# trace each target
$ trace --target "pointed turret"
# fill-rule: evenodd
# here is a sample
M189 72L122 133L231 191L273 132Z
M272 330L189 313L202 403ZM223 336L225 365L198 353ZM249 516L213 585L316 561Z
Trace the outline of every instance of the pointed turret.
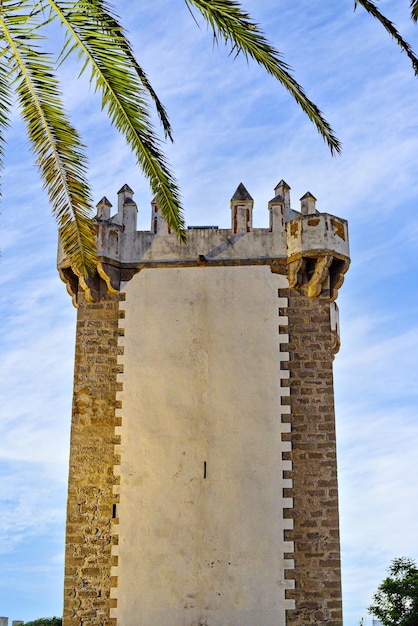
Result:
M137 213L137 206L132 197L134 193L132 189L126 184L118 191L118 215L119 217L118 222L124 226L124 236L129 238L128 233L136 233Z
M282 179L274 189L275 195L268 203L270 232L271 231L281 232L284 228L284 213L285 199L289 206L290 204L290 193L289 195L290 188Z
M276 186L274 190L275 194L274 198L269 202L270 220L270 230L276 230L283 227L284 223L285 223L297 216L297 212L292 210L290 204L290 186L282 179Z
M290 208L290 187L283 179L274 187L275 197L272 201L282 202L286 208Z
M126 200L132 200L132 197L134 194L133 190L126 184L124 184L118 192L118 212L122 210Z
M231 200L240 201L248 201L248 200L253 202L253 199L243 184L244 183L240 183L231 199Z
M106 220L110 218L110 211L112 207L112 205L105 195L96 205L97 211L96 217L100 219Z
M151 233L156 234L165 235L170 234L170 230L162 214L160 209L155 196L151 202Z
M301 206L301 211L302 215L317 214L318 212L316 209L316 199L309 191L300 198Z
M230 201L231 211L231 227L233 234L251 232L252 228L252 214L254 203L253 199L243 184L241 182L237 188Z

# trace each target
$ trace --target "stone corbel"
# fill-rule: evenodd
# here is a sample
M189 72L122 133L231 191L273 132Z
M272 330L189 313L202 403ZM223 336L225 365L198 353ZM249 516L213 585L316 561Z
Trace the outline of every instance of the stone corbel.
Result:
M106 294L107 290L107 284L96 271L94 275L90 275L86 278L82 276L79 277L79 282L81 286L85 293L85 297L86 301L92 303L100 301L102 297Z
M77 308L77 298L79 279L74 273L71 267L59 267L58 269L59 277L65 284L67 292L71 297L73 306Z
M112 293L120 292L120 281L121 275L120 269L115 267L108 263L104 262L97 262L97 271L102 280L106 283L108 291Z
M321 293L322 289L324 285L327 281L329 276L329 268L334 258L330 255L320 256L320 257L316 259L314 270L312 275L309 280L307 288L307 293L310 298L318 297Z
M77 308L78 305L77 298L78 291L80 286L84 292L86 301L91 303L100 301L107 291L114 293L119 290L115 286L116 277L111 275L103 269L102 264L98 263L97 270L94 275L90 275L86 278L75 270L72 266L62 266L58 268L59 273L61 280L65 283L67 291L70 295L72 299L73 305Z
M300 287L304 282L306 267L306 260L302 257L301 257L292 261L288 264L288 272L289 288L294 289Z
M336 301L338 291L344 280L344 276L348 269L350 263L348 258L329 253L325 250L322 250L313 255L311 251L307 255L294 258L288 261L288 272L289 288L294 289L305 288L309 298L318 297L327 283L329 283L330 293L330 302Z

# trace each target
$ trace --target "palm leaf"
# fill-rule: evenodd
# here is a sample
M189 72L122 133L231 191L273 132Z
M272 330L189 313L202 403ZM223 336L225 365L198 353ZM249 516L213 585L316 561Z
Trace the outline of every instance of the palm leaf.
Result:
M410 0L411 14L411 16L414 22L417 22L418 20L418 0Z
M268 41L257 25L235 0L185 0L189 10L193 6L197 8L213 31L216 42L219 37L232 46L232 52L238 54L242 53L246 58L250 57L263 67L286 88L309 118L313 122L333 153L341 151L341 146L332 129L318 108L306 95L304 91L291 74L291 68L282 60L282 56Z
M95 266L94 232L89 213L91 204L91 199L88 184L85 177L86 163L84 148L79 139L77 132L69 122L62 105L57 81L53 72L51 61L48 55L39 51L36 43L39 39L37 17L36 11L28 15L22 14L22 2L10 2L6 0L3 5L3 11L0 15L0 27L3 31L5 46L4 54L8 59L10 71L14 76L13 83L27 128L32 150L35 155L59 227L64 249L78 274L87 275Z
M357 5L361 6L370 14L380 22L385 29L395 40L401 48L407 55L411 62L416 76L418 73L418 59L414 53L410 45L405 41L397 30L393 23L380 12L375 4L372 0L354 0L354 8L356 9ZM411 0L412 17L416 19L418 12L418 0Z
M5 138L6 130L9 125L9 116L11 104L11 96L12 90L9 64L4 49L0 55L0 173L3 169L3 163L4 151L6 142Z
M128 54L124 37L113 16L107 13L105 3L101 0L44 0L50 5L65 27L69 37L66 46L65 55L76 54L83 63L82 71L89 67L91 71L91 82L102 97L102 108L106 109L111 122L125 137L150 185L165 219L172 230L177 233L181 240L185 239L186 233L178 187L169 169L165 158L160 149L160 142L154 131L149 113L148 93L138 76L137 70Z
M99 28L105 30L110 26L109 34L116 34L119 47L126 54L127 60L135 70L143 86L148 92L154 102L161 123L166 137L173 141L171 125L169 121L166 109L158 97L149 80L144 70L138 63L133 53L132 47L125 34L125 29L121 26L119 17L115 15L111 6L103 0L103 2L97 2L97 0L89 0L89 4L94 7L96 16L101 16Z

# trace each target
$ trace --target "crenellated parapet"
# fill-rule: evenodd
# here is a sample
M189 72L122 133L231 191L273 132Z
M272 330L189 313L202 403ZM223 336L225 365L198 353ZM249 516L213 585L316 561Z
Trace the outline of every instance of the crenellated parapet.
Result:
M231 228L221 229L216 226L189 226L185 244L179 241L176 235L170 231L155 200L151 201L151 226L149 231L136 230L138 208L133 198L134 192L125 184L118 193L117 212L111 216L112 205L105 196L98 204L94 222L97 228L97 274L86 279L75 274L60 248L58 254L58 267L60 274L75 302L79 285L84 289L88 301L99 301L106 292L118 292L123 284L144 267L220 266L235 265L269 265L273 272L288 275L290 288L305 290L309 297L317 297L329 284L331 301L335 300L349 265L349 249L347 223L344 219L325 213L318 212L314 196L308 192L301 199L300 212L291 207L289 187L282 179L275 188L275 196L268 204L269 228L253 228L253 199L241 182L230 201Z

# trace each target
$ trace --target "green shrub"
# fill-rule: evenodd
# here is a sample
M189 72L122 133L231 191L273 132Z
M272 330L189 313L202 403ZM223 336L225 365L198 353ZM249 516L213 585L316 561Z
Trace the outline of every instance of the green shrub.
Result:
M25 622L24 626L62 626L62 618L54 617L50 618L40 618L36 620L28 622Z

